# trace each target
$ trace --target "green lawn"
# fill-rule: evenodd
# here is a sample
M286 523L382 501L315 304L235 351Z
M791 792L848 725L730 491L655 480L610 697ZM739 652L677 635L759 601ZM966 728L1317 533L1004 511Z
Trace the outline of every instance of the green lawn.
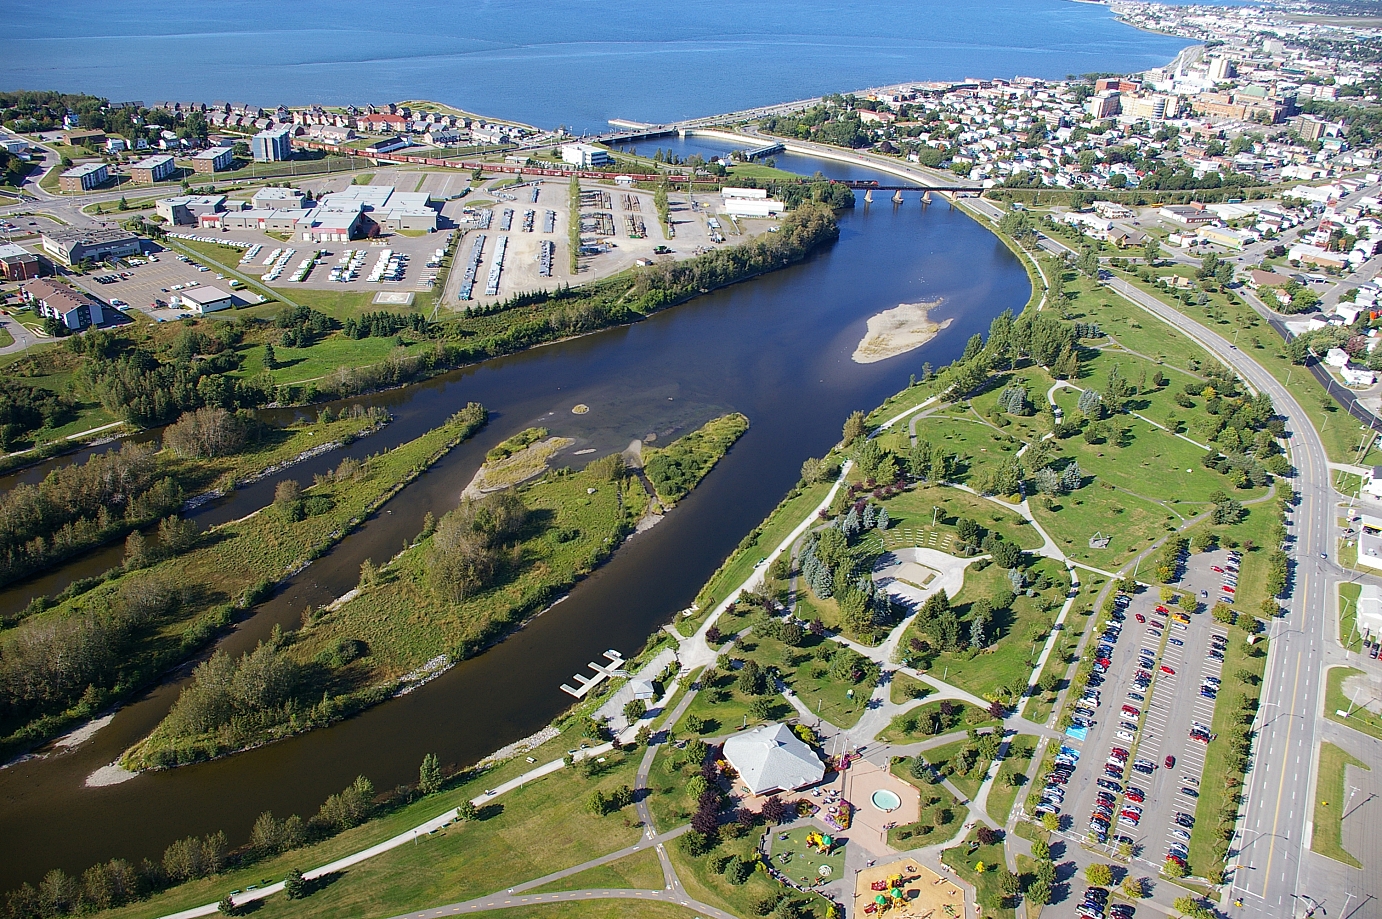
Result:
M935 637L925 634L915 622L903 637L902 655L940 679L987 699L1016 699L1025 688L1039 648L1055 619L1069 586L1069 576L1064 566L1050 559L1038 558L1025 569L1035 596L1020 595L1014 599L1011 610L995 610L989 626L990 646L976 654L972 651L917 651L911 640L935 642ZM991 599L1011 589L1006 573L995 564L978 571L972 565L967 571L963 589L951 601L959 619L961 636L967 638L970 609L978 598Z
M1039 522L1069 557L1106 571L1115 571L1169 532L1182 521L1178 517L1152 501L1104 486L1097 481L1060 498L1055 510L1048 510L1038 503L1032 506L1033 512ZM1103 549L1090 548L1089 541L1096 533L1112 537L1112 541Z
M1338 635L1340 643L1349 651L1360 652L1363 647L1363 637L1356 629L1357 604L1361 591L1361 583L1339 583L1338 588L1338 600L1339 608Z
M506 908L499 913L502 919L700 919L699 914L689 908L665 902L645 900L611 900L586 900Z
M1025 773L1035 752L1038 739L1035 735L1018 735L1012 739L1007 756L1002 763L1000 769L990 790L986 804L988 813L993 820L1001 826L1005 824L1012 807L1026 782ZM1020 784L1011 785L1008 780L1008 776L1017 776Z
M1228 304L1222 293L1210 294L1207 307L1172 302L1165 288L1145 282L1134 274L1119 272L1120 276L1208 327L1230 337L1241 329L1239 347L1288 388L1323 439L1330 461L1373 465L1379 452L1374 448L1362 459L1357 456L1362 433L1357 422L1338 410L1338 406L1330 400L1330 409L1322 407L1327 394L1306 368L1291 364L1285 353L1281 339L1250 306L1240 300L1237 305ZM1187 276L1194 273L1187 265L1171 269L1162 268L1156 272L1160 276L1174 273ZM1148 313L1147 326L1167 328Z
M940 713L943 701L922 704L896 717L878 736L878 740L896 744L906 744L920 742L955 731L997 726L1000 722L978 707L961 702L948 702L952 712L948 718ZM939 718L940 730L935 733L929 733L933 716Z
M940 783L933 784L928 780L915 778L910 771L913 758L894 758L890 770L894 776L916 787L920 794L920 812L918 822L896 827L889 831L889 844L901 851L948 841L958 832L967 816L967 812L951 792Z
M1346 765L1369 771L1370 767L1334 744L1322 742L1319 749L1319 763L1311 845L1313 851L1355 868L1364 867L1357 858L1344 849L1342 841L1342 824L1349 799L1346 784Z
M655 849L649 848L601 866L597 866L531 890L526 893L542 893L590 889L620 888L661 890L665 884L660 862Z
M999 880L999 872L1007 869L1002 842L987 846L979 845L973 833L960 845L941 852L941 861L953 870L956 875L977 889L981 905L996 896L1001 897L1002 893ZM985 906L980 914L987 919L1010 919L1014 914L1012 909L1004 908L992 909ZM981 864L985 870L980 874L977 869Z
M1234 627L1228 631L1229 641L1221 671L1222 682L1215 705L1211 727L1216 737L1207 747L1196 812L1197 820L1191 833L1189 862L1193 874L1204 878L1212 868L1223 868L1226 844L1219 832L1221 823L1233 823L1222 819L1230 795L1241 793L1244 777L1240 774L1230 774L1228 760L1228 739L1240 711L1246 700L1258 700L1261 686L1240 679L1238 675L1245 671L1259 681L1263 675L1267 658L1267 643L1264 639L1249 647L1242 629ZM1236 816L1237 806L1231 809Z
M666 848L675 869L687 892L692 898L740 917L755 916L757 904L766 898L779 896L784 889L763 872L753 871L743 885L733 885L714 869L714 864L728 856L752 857L761 836L756 830L736 839L723 834L720 843L708 854L698 857L689 856L679 841L669 844ZM804 903L804 911L814 919L824 919L826 904L824 898L814 894L809 895L793 894L794 898Z
M431 819L490 788L534 768L524 757L515 757L461 782L452 783L443 792L414 802L318 843L210 878L189 882L108 914L117 919L158 916L217 900L231 889L243 889L267 878L280 879L294 867L305 869L325 864L383 841ZM484 836L503 831L507 820L509 827L542 813L546 782L557 798L576 796L581 790L631 783L638 756L626 759L621 756L608 773L588 780L565 770L524 788L517 796L500 798L505 807L497 817L471 826L456 826L417 845L398 848L394 853L416 852L429 858L446 856L436 843L456 839L452 834L468 833L471 842L481 842L481 837L469 832L486 824ZM633 842L638 834L627 834L620 814L600 819L589 817L595 832L590 850L566 862L567 866L598 856L597 847L608 853ZM528 753L541 764L557 759L583 742L578 729L570 729ZM560 869L563 865L545 869L540 866L531 876L511 880L511 884ZM575 802L584 817L583 799ZM437 903L451 902L454 898L438 899Z
M358 367L382 362L396 353L415 354L427 351L435 347L431 341L419 341L400 347L394 337L370 337L358 340L339 335L331 335L305 348L274 347L276 366L270 373L277 384L297 384L324 378L342 367ZM246 353L237 375L246 378L253 378L264 372L262 348L250 348Z
M1027 550L1039 548L1044 542L1034 528L1018 513L1006 510L999 504L957 489L936 485L918 485L880 503L888 510L890 527L882 536L886 547L891 549L901 545L925 546L951 552L957 538L955 526L960 518L968 518Z
M1346 678L1356 675L1362 675L1363 671L1350 667L1330 667L1326 676L1326 696L1324 704L1326 717L1376 738L1382 739L1382 718L1367 709L1351 701L1345 694L1342 687ZM1352 712L1346 716L1338 714L1342 712Z
M913 699L920 699L934 691L931 687L901 672L897 672L893 675L890 686L890 701L895 704L902 704Z
M813 884L819 879L838 879L844 875L847 843L843 842L837 843L828 854L809 847L806 842L806 837L817 828L807 823L787 831L776 828L769 829L768 838L772 866L805 885ZM828 869L824 874L817 869L824 866Z
M943 776L971 801L977 793L982 783L988 764L976 762L970 774L962 775L949 770L953 761L968 744L969 740L961 740L925 751L921 754L926 761L941 771Z
M1039 677L1039 682L1053 675L1060 679L1063 687L1071 662L1071 657L1078 647L1081 637L1094 618L1094 603L1105 582L1104 578L1089 572L1081 572L1083 578L1079 595L1071 609L1055 642ZM1038 692L1030 697L1023 711L1023 718L1035 724L1045 724L1049 718L1060 690L1058 687L1055 693Z

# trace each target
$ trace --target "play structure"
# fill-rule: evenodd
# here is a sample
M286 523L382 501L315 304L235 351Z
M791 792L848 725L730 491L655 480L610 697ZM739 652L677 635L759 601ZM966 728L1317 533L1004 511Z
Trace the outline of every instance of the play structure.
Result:
M823 854L830 854L835 845L834 837L812 829L806 836L806 845L811 848Z
M964 910L964 893L956 884L909 859L886 865L867 868L859 872L854 896L855 908L860 914L882 919L940 919L944 917L961 918Z

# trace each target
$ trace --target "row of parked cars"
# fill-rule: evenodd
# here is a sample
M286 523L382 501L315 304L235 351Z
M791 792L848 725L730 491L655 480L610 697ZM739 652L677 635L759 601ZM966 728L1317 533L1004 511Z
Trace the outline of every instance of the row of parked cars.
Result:
M1122 903L1108 904L1109 893L1106 889L1092 886L1086 889L1083 900L1077 909L1078 915L1087 919L1104 919L1106 907L1109 919L1132 919L1135 913L1135 908L1130 904Z

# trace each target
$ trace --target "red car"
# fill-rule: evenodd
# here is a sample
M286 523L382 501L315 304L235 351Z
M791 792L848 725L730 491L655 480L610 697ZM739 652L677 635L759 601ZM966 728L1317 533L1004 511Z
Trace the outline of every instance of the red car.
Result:
M1170 612L1168 608L1162 605L1157 605L1155 608L1156 612L1164 614L1169 614Z
M1161 665L1159 669L1161 673L1171 676L1175 676L1175 670L1165 665Z
M1175 757L1172 755L1167 755L1164 761L1165 768L1170 769L1174 768L1175 762Z
M1157 620L1153 620L1149 623L1151 627L1157 629L1165 629L1164 623Z
M1220 588L1224 591L1231 594L1235 593L1235 588L1227 585L1224 585Z
M1144 795L1139 791L1129 789L1125 796L1128 800L1139 804L1144 802Z
M1146 617L1142 614L1138 612L1135 616L1136 621L1140 623L1146 623Z

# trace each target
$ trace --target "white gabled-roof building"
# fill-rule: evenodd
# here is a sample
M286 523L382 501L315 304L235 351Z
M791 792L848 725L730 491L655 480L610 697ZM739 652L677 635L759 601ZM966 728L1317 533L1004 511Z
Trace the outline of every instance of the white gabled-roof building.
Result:
M824 778L824 766L813 750L795 735L786 724L774 723L732 736L723 744L723 754L752 794L759 795L779 791L790 791L818 783Z

